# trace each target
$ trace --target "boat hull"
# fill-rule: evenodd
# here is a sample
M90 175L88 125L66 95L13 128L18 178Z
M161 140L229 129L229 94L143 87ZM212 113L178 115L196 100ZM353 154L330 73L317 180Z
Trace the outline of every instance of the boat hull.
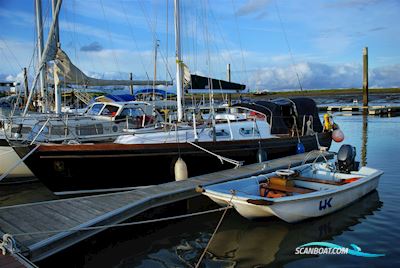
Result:
M246 202L235 200L233 202L235 209L243 216L249 219L266 218L264 217L276 216L285 221L291 223L298 222L309 218L320 217L332 213L349 205L377 188L380 176L379 175L356 187L354 187L341 191L314 197L303 200L295 200L288 202L277 202L270 206L253 205ZM329 205L328 205L324 202L329 202Z
M25 160L26 164L41 181L51 190L56 193L62 192L153 185L168 182L174 180L174 164L180 155L187 164L189 176L195 176L223 169L233 168L232 164L223 163L215 157L187 143L143 144L123 144L106 143L102 144L67 145L57 144L43 144ZM239 161L244 161L244 165L257 162L257 152L260 146L266 151L269 159L296 154L297 137L293 138L273 138L261 140L235 141L213 142L199 142L198 145L217 154ZM317 142L314 136L305 136L301 138L307 152L317 148ZM330 133L320 133L319 138L320 145L330 147L331 141ZM15 147L16 152L22 157L30 151L34 146Z
M229 202L244 217L250 219L267 218L265 217L276 216L287 222L292 223L311 218L323 216L332 213L345 207L371 192L377 188L382 171L377 170L365 167L362 167L359 172L348 174L334 172L330 172L332 177L337 176L343 178L350 178L359 177L356 181L345 184L336 184L332 185L326 184L327 175L318 186L311 186L316 183L315 181L307 183L314 191L304 194L289 196L278 198L265 198L259 196L259 181L268 177L268 175L261 175L258 177L252 177L205 187L203 194L207 196L220 205L225 207ZM317 172L318 176L329 172L322 170ZM232 190L236 190L236 193L231 194ZM304 165L297 169L303 169ZM296 176L292 179L296 182ZM314 190L319 188L322 190ZM310 172L316 172L311 170Z
M13 149L13 148L9 146L8 142L5 140L0 140L0 175L1 175L9 171L9 169L13 166L19 161L21 161L21 159ZM30 178L34 177L33 173L30 170L22 161L16 168L11 171L7 177L8 178Z

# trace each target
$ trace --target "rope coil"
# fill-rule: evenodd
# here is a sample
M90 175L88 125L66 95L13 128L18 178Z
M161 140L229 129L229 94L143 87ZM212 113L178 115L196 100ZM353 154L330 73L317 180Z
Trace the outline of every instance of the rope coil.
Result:
M8 234L4 234L2 238L2 242L0 244L0 250L1 250L3 255L6 255L7 252L9 252L12 254L19 252L19 250L16 245L16 241L14 239L12 235Z

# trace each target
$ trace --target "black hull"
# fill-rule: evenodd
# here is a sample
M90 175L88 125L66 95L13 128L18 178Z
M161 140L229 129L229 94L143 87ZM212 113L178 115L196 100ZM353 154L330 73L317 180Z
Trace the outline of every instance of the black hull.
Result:
M216 157L202 151L189 144L178 144L140 145L122 145L109 143L109 144L73 145L42 145L30 156L24 162L38 178L53 192L75 191L153 185L168 182L174 180L174 165L179 155L178 151L188 167L189 176L195 176L233 167L233 165L228 163L222 164ZM235 141L199 143L200 146L220 155L248 164L255 163L257 159L256 155L260 145L267 153L269 159L292 155L296 153L297 138L276 138L257 141ZM305 136L300 138L305 147L306 151L317 149L317 144L315 136ZM320 133L319 140L321 146L331 147L331 133ZM22 157L35 146L15 147L16 152Z

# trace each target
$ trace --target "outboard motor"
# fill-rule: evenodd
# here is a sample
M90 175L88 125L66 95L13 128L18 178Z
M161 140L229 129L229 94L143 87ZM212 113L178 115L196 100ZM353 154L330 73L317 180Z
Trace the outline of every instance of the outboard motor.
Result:
M341 146L337 154L337 158L336 167L339 172L345 173L349 173L352 171L358 171L359 166L359 162L355 162L356 152L356 148L353 146L346 144Z

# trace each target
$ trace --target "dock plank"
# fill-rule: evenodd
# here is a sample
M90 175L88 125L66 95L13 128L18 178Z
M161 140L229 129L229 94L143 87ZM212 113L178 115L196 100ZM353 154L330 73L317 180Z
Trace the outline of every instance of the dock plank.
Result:
M12 256L8 255L4 255L0 254L0 267L5 268L23 268L27 267L23 265L19 262Z
M44 206L54 209L61 209L61 210L66 212L67 215L72 214L77 214L75 215L80 221L87 220L87 218L95 217L101 214L103 212L92 210L90 206L86 205L84 205L80 202L65 202L67 203L60 204L54 205L56 204L47 204Z
M11 210L7 211L3 211L0 215L0 218L16 228L20 230L20 233L27 232L25 231L29 230L29 232L34 231L40 231L40 229L38 226L32 225L32 221L25 215L22 217L17 213ZM15 223L15 219L19 219L19 222Z

